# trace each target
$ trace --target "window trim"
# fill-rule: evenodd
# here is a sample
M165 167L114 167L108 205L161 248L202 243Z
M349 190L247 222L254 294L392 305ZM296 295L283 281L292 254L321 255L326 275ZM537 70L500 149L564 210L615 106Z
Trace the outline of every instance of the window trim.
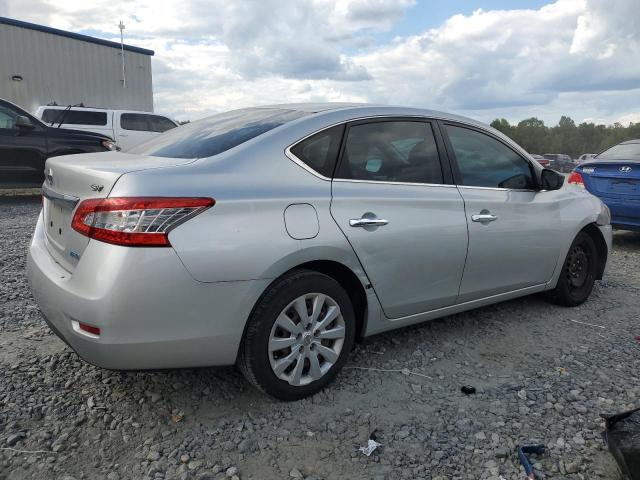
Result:
M395 185L408 185L415 186L426 185L431 186L454 185L455 183L450 171L446 167L447 165L443 162L443 158L446 154L439 129L438 129L436 120L429 117L417 116L406 116L404 115L392 116L385 115L360 119L347 120L333 176L333 181L360 183L382 184ZM411 122L429 124L435 140L439 163L443 179L441 183L411 182L400 182L385 180L369 180L340 178L336 178L336 172L338 171L343 160L344 152L350 128L354 126L387 122Z
M454 180L459 189L476 189L481 190L504 191L529 192L541 192L540 183L537 170L529 159L525 157L502 139L491 132L478 127L460 122L447 120L436 120L440 125L445 144L447 154L453 174ZM464 185L462 181L462 177L453 148L445 127L448 125L468 129L487 136L497 141L509 149L526 162L529 167L532 177L535 183L535 188L531 189L521 189L498 187L489 187L469 185Z
M345 138L346 126L346 122L342 121L323 128L300 139L288 146L285 150L285 154L289 159L317 177L326 181L332 181L334 175L338 165L343 143ZM342 127L341 137L339 141L336 161L333 166L332 177L326 177L316 170L315 170L300 158L295 155L292 151L292 149L301 143L310 138L325 131L340 126Z
M379 115L372 115L339 121L316 130L297 140L285 148L285 156L302 168L322 180L349 183L363 183L397 185L421 186L456 187L455 181L448 158L445 142L439 126L437 118L418 115L403 115L399 116ZM371 123L379 123L383 121L410 121L430 124L436 143L440 165L443 176L443 183L439 184L427 183L386 181L336 178L335 174L342 159L347 134L350 126ZM345 125L332 178L326 177L309 166L291 151L293 147L312 136L339 125Z
M309 138L324 131L337 126L346 124L348 122L342 121L322 128L299 139L290 145L286 147L284 152L287 157L295 163L315 176L325 181L330 181L333 179L323 175L312 168L301 159L294 154L291 149ZM340 142L339 151L340 154L342 143L344 139L344 129L343 132L343 137ZM337 165L337 160L334 166L334 172Z

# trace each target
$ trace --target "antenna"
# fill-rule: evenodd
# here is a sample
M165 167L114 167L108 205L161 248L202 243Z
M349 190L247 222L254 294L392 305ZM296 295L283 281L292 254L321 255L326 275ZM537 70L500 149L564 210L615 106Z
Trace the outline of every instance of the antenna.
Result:
M120 21L118 27L120 30L121 42L121 46L122 68L122 78L123 88L126 88L126 83L125 64L124 47L123 36L123 32L125 28L124 22Z

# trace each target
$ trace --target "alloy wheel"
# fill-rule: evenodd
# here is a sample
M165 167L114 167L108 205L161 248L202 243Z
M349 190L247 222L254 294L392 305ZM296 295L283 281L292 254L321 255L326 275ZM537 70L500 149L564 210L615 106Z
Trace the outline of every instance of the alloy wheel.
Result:
M268 350L271 367L276 376L294 386L308 385L324 376L338 360L343 347L346 333L345 322L337 302L329 296L319 293L310 293L298 297L286 306L278 316L270 332Z

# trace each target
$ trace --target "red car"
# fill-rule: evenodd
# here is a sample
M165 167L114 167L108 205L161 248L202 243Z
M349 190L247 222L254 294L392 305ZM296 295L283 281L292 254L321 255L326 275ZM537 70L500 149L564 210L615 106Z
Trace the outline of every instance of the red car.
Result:
M531 154L531 157L535 159L539 164L545 168L550 168L551 166L551 160L543 157L543 156L535 154Z

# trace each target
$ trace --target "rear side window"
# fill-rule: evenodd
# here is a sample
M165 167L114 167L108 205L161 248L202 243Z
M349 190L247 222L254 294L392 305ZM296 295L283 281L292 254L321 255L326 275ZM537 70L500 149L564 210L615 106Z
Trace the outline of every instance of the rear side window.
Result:
M291 148L291 152L299 159L312 169L322 175L329 178L332 177L339 150L340 143L344 129L344 125L338 125L322 131L307 138Z
M619 144L612 147L597 155L594 159L603 160L640 160L640 142L636 143Z
M57 123L62 122L63 124L82 125L103 126L107 126L107 112L75 110L45 109L42 115L42 121L46 123Z
M171 129L177 126L170 120L164 117L152 115L149 117L151 125L151 131L156 132L164 132Z
M205 158L221 153L250 140L277 127L307 115L305 112L272 108L248 108L224 113L193 122L171 130L132 149L128 152L144 155L177 158Z
M151 116L146 114L128 113L122 113L120 119L121 128L123 129L135 131L151 131L149 119Z
M344 151L336 177L346 179L440 184L444 182L436 143L431 124L426 122L406 121L385 121L351 126L348 131Z
M518 189L535 189L535 183L531 166L524 158L499 141L485 134L467 128L450 125L446 125L446 130L453 149L462 179L462 185L471 186Z

